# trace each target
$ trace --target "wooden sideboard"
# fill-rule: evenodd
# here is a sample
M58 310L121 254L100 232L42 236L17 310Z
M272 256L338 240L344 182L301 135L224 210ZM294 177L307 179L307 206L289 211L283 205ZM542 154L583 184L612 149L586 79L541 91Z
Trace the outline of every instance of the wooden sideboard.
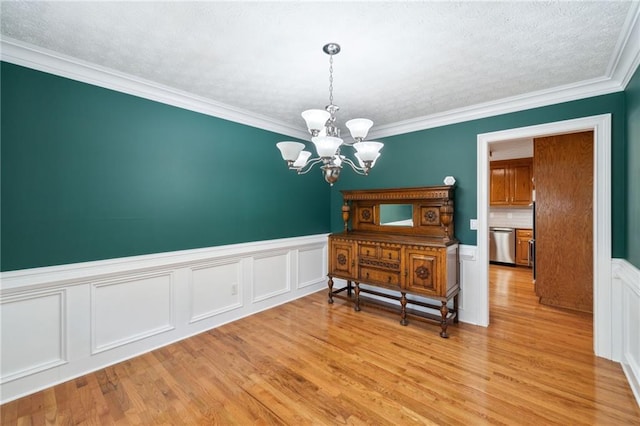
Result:
M344 202L342 208L344 232L329 235L328 303L333 303L334 296L346 290L348 300L353 300L355 310L360 311L361 292L378 296L367 300L371 304L383 298L399 301L400 323L407 326L407 304L421 307L410 312L436 322L441 326L440 337L448 337L447 328L449 323L457 322L459 283L459 243L453 236L454 186L435 186L429 187L347 191L342 191ZM340 278L347 281L346 287L334 288L334 278ZM389 291L380 291L368 287L380 287ZM406 295L422 296L420 300ZM367 284L368 288L361 288L360 284Z

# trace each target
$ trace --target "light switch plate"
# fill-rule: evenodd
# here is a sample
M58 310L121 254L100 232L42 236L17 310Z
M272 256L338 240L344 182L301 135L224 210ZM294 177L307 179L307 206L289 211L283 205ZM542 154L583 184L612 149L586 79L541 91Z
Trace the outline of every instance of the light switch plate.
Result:
M477 219L471 219L470 222L470 229L473 230L477 230Z

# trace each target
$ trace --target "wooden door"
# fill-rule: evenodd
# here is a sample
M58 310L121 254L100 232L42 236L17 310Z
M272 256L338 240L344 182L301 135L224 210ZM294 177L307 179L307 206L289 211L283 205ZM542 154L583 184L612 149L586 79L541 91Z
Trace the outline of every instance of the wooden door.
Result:
M588 312L593 312L593 193L594 157L593 152L594 140L592 131L539 138L534 139L534 161L536 196L535 238L536 242L536 290L541 303L571 309Z

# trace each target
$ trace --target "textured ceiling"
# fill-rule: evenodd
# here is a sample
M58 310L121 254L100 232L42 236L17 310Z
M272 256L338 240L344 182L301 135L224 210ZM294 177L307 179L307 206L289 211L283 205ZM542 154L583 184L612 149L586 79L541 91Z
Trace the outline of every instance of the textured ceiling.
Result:
M331 40L340 43L343 51L334 58L334 102L341 107L338 118L341 123L356 117L372 118L375 127L445 112L610 76L628 22L638 8L631 2L299 2L1 2L1 36L138 78L147 80L301 129L305 127L299 112L311 108L323 108L328 102L328 56L322 52L322 46Z

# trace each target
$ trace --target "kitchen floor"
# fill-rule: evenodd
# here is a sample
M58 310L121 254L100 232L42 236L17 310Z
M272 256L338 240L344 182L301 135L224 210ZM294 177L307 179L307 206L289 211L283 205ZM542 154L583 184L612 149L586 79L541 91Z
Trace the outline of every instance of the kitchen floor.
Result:
M499 306L502 308L527 309L531 309L539 305L538 298L535 293L532 269L525 267L514 267L490 264L489 270L489 274L491 302L491 306Z

